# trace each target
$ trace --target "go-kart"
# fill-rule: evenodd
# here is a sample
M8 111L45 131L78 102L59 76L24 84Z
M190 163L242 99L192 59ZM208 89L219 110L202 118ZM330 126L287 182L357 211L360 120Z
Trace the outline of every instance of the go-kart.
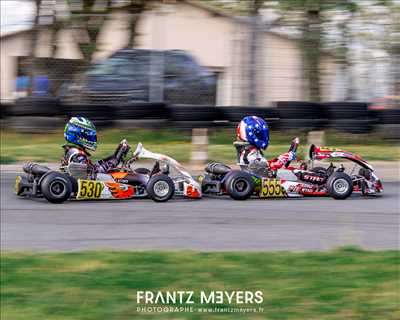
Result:
M267 166L247 165L240 164L240 170L235 170L222 163L209 163L205 169L205 174L200 177L203 194L227 195L236 200L245 200L254 195L260 198L278 198L312 196L330 196L335 199L346 199L354 192L360 192L364 195L380 194L383 190L381 182L375 174L373 167L359 156L342 150L317 147L312 145L310 149L310 164L303 163L298 167L291 166L289 161L284 168L273 170ZM331 163L329 167L313 167L314 161L330 158L351 160L360 167L358 173L354 174L355 168L348 174L342 164L338 169ZM235 143L239 160L239 154L249 146L245 143ZM298 139L291 146L289 151L297 151Z
M87 164L73 163L61 167L59 171L55 171L45 166L33 163L29 163L23 166L23 171L27 174L16 176L15 191L18 196L27 197L43 197L53 203L61 203L69 199L84 200L141 198L148 197L158 202L166 202L175 195L182 195L192 198L201 198L201 187L183 168L180 164L170 157L160 154L150 152L144 149L140 142L136 149L121 166L110 170L106 174L93 172ZM156 160L152 169L132 167L133 163L142 158ZM170 169L175 170L175 176L171 174Z

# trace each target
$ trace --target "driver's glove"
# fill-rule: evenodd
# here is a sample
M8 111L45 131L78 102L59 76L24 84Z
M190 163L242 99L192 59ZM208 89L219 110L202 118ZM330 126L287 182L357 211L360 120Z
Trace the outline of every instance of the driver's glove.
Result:
M288 161L291 161L296 160L297 157L296 152L292 151L289 151L288 154Z
M118 164L128 153L131 148L126 139L123 139L118 146L114 154L115 158L117 161Z

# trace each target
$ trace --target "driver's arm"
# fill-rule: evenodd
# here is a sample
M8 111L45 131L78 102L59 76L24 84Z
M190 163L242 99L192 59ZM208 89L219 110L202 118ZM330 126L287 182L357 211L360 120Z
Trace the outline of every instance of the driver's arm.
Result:
M118 166L123 158L126 156L130 149L130 146L125 138L119 144L114 153L114 154L104 159L97 161L95 165L97 170L97 172L104 173L108 172L109 170L114 168Z
M288 152L285 153L280 155L276 158L268 161L269 165L273 171L281 168L289 163L294 160L296 160L297 155L296 155L298 144L299 146L300 141L298 137L294 137L292 141L291 145Z

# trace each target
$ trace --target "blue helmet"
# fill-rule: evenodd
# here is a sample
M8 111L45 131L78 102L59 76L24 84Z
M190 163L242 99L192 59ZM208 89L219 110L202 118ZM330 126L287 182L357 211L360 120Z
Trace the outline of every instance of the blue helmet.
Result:
M240 140L245 141L259 149L266 149L269 144L269 130L267 122L263 119L259 117L255 116L247 116L237 125L237 136Z
M90 150L95 151L97 147L97 134L96 129L92 122L86 118L78 116L76 117L72 117L68 122L65 127L64 132L64 137L66 141L73 144Z

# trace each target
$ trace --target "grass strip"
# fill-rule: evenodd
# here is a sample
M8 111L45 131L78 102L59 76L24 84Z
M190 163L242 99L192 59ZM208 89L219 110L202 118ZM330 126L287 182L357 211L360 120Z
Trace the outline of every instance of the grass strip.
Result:
M400 298L399 251L363 251L356 248L348 247L328 252L306 252L302 253L280 252L264 252L256 253L234 252L209 253L191 252L105 252L101 251L70 253L19 253L3 252L1 259L1 319L14 320L45 320L152 319L314 319L324 320L361 319L393 320L400 318L399 302ZM193 290L197 301L201 290L208 292L215 290L262 290L264 301L260 306L265 310L260 313L245 314L217 313L155 313L145 314L137 311L136 294L138 290L164 291L171 290ZM193 308L201 307L197 302ZM230 306L225 303L222 307Z
M98 149L93 155L94 160L106 157L113 153L119 142L125 137L134 149L137 143L142 142L147 149L156 152L160 152L168 155L179 161L189 161L191 151L191 131L171 130L128 130L106 129L98 131ZM0 163L5 164L28 161L47 162L59 161L62 154L61 146L65 143L62 131L45 134L24 134L11 131L1 131L1 150ZM344 149L351 152L357 153L367 160L399 161L400 157L400 148L397 142L387 141L373 135L345 135L334 132L327 132L325 145ZM222 130L210 130L209 139L209 160L231 163L236 163L236 152L232 144L235 139L235 129L226 129ZM288 150L292 137L299 135L301 139L301 144L298 154L303 159L307 148L306 143L307 139L305 133L288 132L284 133L277 131L271 133L270 145L265 155L270 159Z

